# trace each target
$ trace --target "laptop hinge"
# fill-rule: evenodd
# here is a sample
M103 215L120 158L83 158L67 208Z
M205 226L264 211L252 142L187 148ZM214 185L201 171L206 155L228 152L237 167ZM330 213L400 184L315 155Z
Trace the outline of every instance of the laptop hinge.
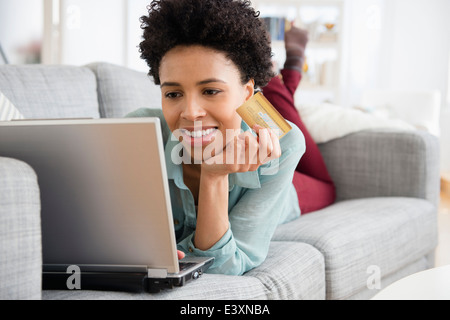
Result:
M148 277L151 278L166 278L168 273L167 270L168 269L150 269L149 267L148 272Z

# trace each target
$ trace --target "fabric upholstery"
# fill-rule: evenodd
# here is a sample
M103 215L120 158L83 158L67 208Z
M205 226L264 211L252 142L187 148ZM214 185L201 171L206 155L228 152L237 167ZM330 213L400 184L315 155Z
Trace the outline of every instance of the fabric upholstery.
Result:
M440 192L439 180L439 140L433 135L420 131L412 131L408 132L402 131L382 130L375 130L358 132L339 139L334 140L319 146L330 174L335 184L337 193L337 200L355 199L359 198L391 196L408 197L416 197L429 200L433 204L438 205Z
M106 63L95 63L87 65L97 76L97 84L98 96L100 107L100 113L102 117L113 118L120 118L133 111L140 108L144 108L161 109L161 95L159 87L155 85L153 81L144 73L127 68Z
M99 118L95 76L88 68L84 68L72 66L59 66L25 65L18 66L12 65L0 66L0 89L23 115L26 119L67 118Z
M325 298L324 267L323 256L314 248L308 244L300 243L272 242L267 259L261 266L241 276L233 276L210 274L205 274L197 280L193 281L182 287L164 290L157 294L116 292L88 291L58 291L44 290L42 299L131 299L135 300L164 299L176 299L209 300L213 299L228 300L293 299L323 300Z
M0 299L41 299L41 268L42 264L41 245L40 210L39 190L36 176L33 170L26 164L17 160L0 157L0 276Z
M382 290L387 287L391 284L401 279L410 275L430 268L430 262L426 257L422 257L412 263L411 263L399 270L383 277L381 280L379 289L375 287L365 287L361 290L355 293L351 296L346 299L348 300L365 300L370 299Z
M0 93L0 121L8 121L18 119L22 119L24 118L22 114L20 112L7 98L1 91Z
M345 299L366 287L368 266L378 266L383 277L400 269L429 253L437 244L437 230L436 207L426 200L414 198L386 197L384 198L369 198L343 201L316 212L302 216L297 220L281 226L277 229L273 239L281 241L297 241L311 244L324 255L326 268L327 299Z

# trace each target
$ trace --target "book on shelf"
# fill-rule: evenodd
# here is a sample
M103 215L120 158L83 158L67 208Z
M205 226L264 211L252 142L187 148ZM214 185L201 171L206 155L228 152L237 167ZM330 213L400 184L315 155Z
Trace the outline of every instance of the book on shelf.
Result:
M284 39L285 30L286 24L286 20L285 18L275 17L264 17L262 19L265 25L266 29L270 34L272 42L273 41L283 41Z

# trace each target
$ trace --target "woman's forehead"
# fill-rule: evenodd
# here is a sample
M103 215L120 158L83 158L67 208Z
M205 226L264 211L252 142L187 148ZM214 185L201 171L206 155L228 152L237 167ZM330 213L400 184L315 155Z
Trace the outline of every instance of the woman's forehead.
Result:
M160 77L183 76L187 78L199 77L204 79L237 76L239 77L238 69L232 61L226 57L224 53L210 48L196 45L197 46L178 46L168 51L161 61L160 70Z

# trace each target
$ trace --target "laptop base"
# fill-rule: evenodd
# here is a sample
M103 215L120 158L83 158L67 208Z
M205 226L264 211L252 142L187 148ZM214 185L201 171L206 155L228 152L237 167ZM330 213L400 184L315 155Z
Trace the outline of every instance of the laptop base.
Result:
M98 272L92 273L81 273L78 282L81 285L77 286L77 280L71 279L71 275L64 272L43 272L42 285L42 290L92 290L113 291L138 292L147 291L147 274L145 273L139 274L109 273L102 273Z
M183 286L189 281L198 279L213 263L213 258L202 264L176 275L169 275L165 278L149 278L147 267L143 266L123 266L119 267L111 266L107 267L103 266L89 266L83 265L78 268L78 272L68 271L70 266L66 265L44 265L42 276L42 290L88 290L111 291L120 291L138 293L143 292L154 293L158 293L162 290Z

